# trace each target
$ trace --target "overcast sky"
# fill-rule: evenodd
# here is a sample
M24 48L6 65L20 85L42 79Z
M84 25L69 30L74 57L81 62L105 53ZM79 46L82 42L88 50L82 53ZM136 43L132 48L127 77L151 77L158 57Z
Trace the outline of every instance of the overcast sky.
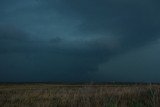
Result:
M112 81L123 82L160 82L159 75L160 77L160 8L160 1L156 0L0 0L0 82L41 82L51 81L66 82L87 82L91 81L98 82L104 81L108 82Z

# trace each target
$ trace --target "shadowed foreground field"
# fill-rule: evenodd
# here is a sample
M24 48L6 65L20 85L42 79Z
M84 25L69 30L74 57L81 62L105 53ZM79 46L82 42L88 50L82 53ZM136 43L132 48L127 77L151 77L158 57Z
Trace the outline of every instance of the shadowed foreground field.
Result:
M160 86L158 85L63 85L41 84L18 84L20 85L12 84L1 84L0 87L0 107L160 107Z

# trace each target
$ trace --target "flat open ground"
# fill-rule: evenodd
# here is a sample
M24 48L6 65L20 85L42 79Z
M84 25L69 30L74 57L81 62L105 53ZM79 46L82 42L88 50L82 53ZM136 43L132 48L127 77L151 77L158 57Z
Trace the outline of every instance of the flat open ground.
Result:
M0 87L0 107L160 107L160 85L107 85L61 85L47 84L43 84L39 83L41 84L1 84Z

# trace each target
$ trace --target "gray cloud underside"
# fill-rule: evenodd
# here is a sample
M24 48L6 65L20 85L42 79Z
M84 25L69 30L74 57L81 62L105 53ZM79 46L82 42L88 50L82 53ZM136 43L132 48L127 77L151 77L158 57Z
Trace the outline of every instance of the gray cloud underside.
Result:
M3 0L2 0L0 13L3 17L0 18L0 53L2 60L0 62L2 75L6 75L12 70L18 73L24 71L23 75L28 75L31 79L30 74L39 75L38 80L44 76L46 81L48 76L50 80L60 80L64 77L67 80L90 80L90 73L97 71L99 65L106 62L111 58L115 56L129 51L135 48L141 47L155 41L159 38L160 24L159 2L155 0L150 1L150 0L143 1L135 0L120 0L122 1L114 0L54 0L48 0L44 1L40 0L27 1L20 1L18 0L10 4ZM16 62L17 59L22 59L23 61ZM36 17L35 23L31 21ZM20 13L26 16L27 18L23 17ZM56 25L53 27L48 27L52 25ZM37 35L34 38L33 35ZM6 58L10 56L10 59ZM9 65L10 69L7 69ZM60 75L66 75L61 77ZM20 69L17 67L21 66ZM42 28L38 27L42 26Z

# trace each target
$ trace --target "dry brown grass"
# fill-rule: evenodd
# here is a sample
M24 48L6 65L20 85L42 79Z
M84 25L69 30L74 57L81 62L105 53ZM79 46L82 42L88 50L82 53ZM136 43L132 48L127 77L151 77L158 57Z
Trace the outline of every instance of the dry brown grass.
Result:
M24 84L18 85L14 84L8 85L2 85L4 84L0 85L0 107L160 107L160 86L158 85L129 85L131 86L123 85L63 85L41 84Z

